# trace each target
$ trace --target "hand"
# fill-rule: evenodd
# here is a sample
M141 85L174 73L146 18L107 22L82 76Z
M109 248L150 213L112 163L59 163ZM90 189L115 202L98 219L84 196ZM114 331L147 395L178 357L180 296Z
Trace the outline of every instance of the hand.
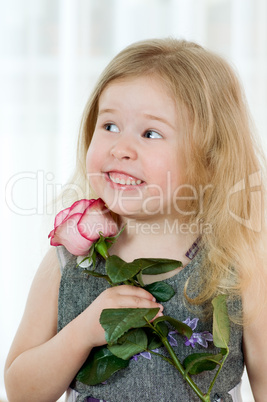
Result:
M148 292L142 288L126 285L119 286L113 287L107 289L98 296L93 302L84 312L87 330L84 334L88 333L88 340L90 343L90 347L94 347L103 345L107 343L105 337L105 332L99 321L102 310L109 308L160 308L159 312L155 318L162 315L163 306L156 302L155 298Z

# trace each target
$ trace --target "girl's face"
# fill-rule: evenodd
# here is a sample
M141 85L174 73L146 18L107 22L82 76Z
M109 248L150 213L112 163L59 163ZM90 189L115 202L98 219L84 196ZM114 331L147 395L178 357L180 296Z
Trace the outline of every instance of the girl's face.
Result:
M95 129L91 143L88 150L86 162L90 185L98 197L102 198L110 209L114 212L125 217L129 216L141 219L156 219L169 217L177 213L176 203L179 187L182 183L184 159L180 146L181 124L178 118L177 107L174 100L158 77L151 75L128 79L112 81L103 91L99 100L99 111Z

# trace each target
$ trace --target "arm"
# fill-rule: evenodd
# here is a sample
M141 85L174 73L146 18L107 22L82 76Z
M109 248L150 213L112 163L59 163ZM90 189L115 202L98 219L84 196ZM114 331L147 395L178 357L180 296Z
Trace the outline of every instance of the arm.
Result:
M103 308L136 307L159 307L151 295L143 289L130 286L122 286L107 289L82 313L57 334L57 302L60 279L60 272L55 249L51 249L46 256L40 266L34 279L29 295L24 314L8 356L5 369L5 382L9 402L24 401L49 402L57 400L65 391L87 357L93 347L102 345L106 343L103 329L99 323L99 317Z
M73 322L69 329L57 334L57 301L60 278L60 272L55 249L51 248L41 264L34 279L28 298L24 314L8 356L5 369L5 380L7 393L9 401L49 401L56 400L63 394L75 373L91 349L83 350L79 346L79 342L75 343L71 339L78 337L78 324Z
M246 320L246 312L248 312L248 324L244 326L244 333L243 342L245 362L251 387L255 401L260 402L266 401L267 391L266 373L267 371L267 354L266 341L267 325L266 304L264 300L265 298L263 293L262 285L264 288L267 284L267 278L261 278L262 283L259 287L256 283L251 285L247 291L243 296L244 317Z

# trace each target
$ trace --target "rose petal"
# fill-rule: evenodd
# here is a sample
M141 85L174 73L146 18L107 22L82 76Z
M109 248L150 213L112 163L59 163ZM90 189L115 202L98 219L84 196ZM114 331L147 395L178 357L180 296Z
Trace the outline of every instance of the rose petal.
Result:
M56 228L58 226L68 218L68 216L70 216L76 213L83 213L84 211L90 204L93 200L82 199L73 203L72 206L61 211L56 215L54 224L54 228Z
M118 233L118 227L112 218L112 217L103 200L99 198L100 199L84 199L77 201L69 208L67 208L59 212L56 216L54 224L54 228L49 234L50 244L54 246L64 245L72 254L84 256L88 254L93 242L99 239L101 233L105 237L113 236Z
M91 199L91 200L86 199L82 199L78 201L74 202L70 208L69 215L71 216L77 213L84 213L84 212L90 205L94 203L95 200Z
M114 221L108 209L106 208L102 199L94 200L95 202L88 206L83 215L78 223L77 227L80 234L86 239L94 242L100 237L100 233L105 237L114 236L118 231L118 226Z
M76 213L69 218L64 221L61 225L57 227L54 231L53 237L51 237L50 244L53 245L64 245L69 252L75 255L87 255L89 250L92 245L92 242L82 237L77 229L77 224L80 219L82 215L81 213Z
M55 229L58 226L65 220L69 213L70 209L71 208L67 208L63 210L58 213L55 218L54 227Z

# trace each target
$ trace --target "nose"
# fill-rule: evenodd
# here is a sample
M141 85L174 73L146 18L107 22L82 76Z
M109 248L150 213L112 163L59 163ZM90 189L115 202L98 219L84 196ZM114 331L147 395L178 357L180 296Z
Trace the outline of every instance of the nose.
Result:
M137 159L137 151L134 143L134 139L127 136L121 135L120 139L118 139L111 149L111 155L118 160L133 160Z

